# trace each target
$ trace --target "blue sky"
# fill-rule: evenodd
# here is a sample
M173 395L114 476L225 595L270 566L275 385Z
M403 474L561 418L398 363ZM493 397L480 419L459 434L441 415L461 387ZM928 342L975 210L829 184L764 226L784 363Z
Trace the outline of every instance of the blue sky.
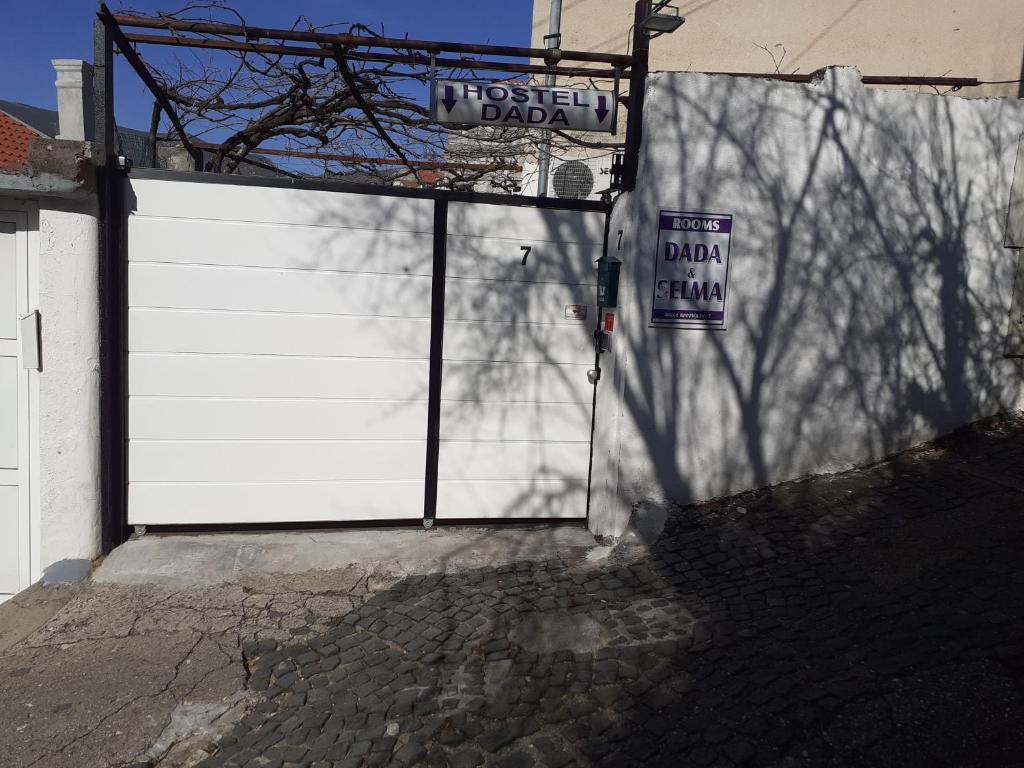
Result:
M361 22L379 29L381 24L388 36L510 45L529 46L533 0L299 0L233 0L232 4L251 23L263 26L289 26L300 12L314 23ZM3 23L0 27L0 98L55 109L54 73L49 60L56 58L81 58L92 61L92 24L98 4L89 0L0 0L3 6ZM147 129L152 101L141 82L122 61L117 68L116 109L119 124ZM185 0L115 0L108 5L114 9L124 6L148 13L182 7ZM143 53L155 57L166 53L151 48Z

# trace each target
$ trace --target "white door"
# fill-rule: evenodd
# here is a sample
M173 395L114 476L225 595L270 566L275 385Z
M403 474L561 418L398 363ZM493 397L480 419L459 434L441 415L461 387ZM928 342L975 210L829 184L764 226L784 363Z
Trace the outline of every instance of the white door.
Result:
M29 556L29 485L28 372L22 365L19 332L20 328L19 317L28 311L27 249L24 228L19 229L14 221L0 213L0 601L28 586L30 569Z
M605 216L601 213L462 203L449 205L437 509L437 519L526 519L585 518L594 390L586 373L593 367L597 260L602 252Z
M128 522L132 524L206 524L423 519L429 368L433 201L384 196L135 178L130 182L136 205L128 224L129 279L129 457Z

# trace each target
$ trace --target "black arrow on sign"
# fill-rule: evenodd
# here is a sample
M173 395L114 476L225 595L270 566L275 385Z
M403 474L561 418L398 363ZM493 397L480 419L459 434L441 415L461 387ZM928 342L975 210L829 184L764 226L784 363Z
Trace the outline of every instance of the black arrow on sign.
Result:
M605 118L609 113L609 111L606 107L606 96L602 95L597 96L598 105L595 109L599 122L603 122Z
M456 104L455 91L454 86L446 85L445 88L445 95L441 101L449 114Z

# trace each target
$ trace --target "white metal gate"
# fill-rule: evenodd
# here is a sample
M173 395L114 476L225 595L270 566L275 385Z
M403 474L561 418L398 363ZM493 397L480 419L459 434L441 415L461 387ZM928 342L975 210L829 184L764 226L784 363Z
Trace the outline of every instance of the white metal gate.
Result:
M128 181L128 523L155 525L369 521L430 518L581 518L585 517L592 393L586 373L593 360L593 262L601 253L604 214L437 201L429 198L185 180L158 173Z
M428 201L364 195L155 180L133 180L134 210L129 220L129 524L179 524L402 519L422 516L430 312L432 204Z
M594 390L586 375L594 364L595 260L601 255L605 215L598 213L453 202L448 211L443 379L441 393L440 451L437 518L585 518Z

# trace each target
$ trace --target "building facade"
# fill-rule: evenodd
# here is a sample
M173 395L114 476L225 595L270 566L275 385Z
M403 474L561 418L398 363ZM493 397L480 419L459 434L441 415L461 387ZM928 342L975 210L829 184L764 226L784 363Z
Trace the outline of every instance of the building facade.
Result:
M977 77L981 81L1017 81L1024 71L1024 11L1017 0L849 0L676 0L675 4L686 21L681 30L654 40L651 52L651 71L786 73L810 73L831 65L855 66L865 75ZM561 48L621 53L631 50L635 0L569 0L561 5ZM534 0L532 45L544 48L549 26L550 0ZM964 89L959 95L974 96L1018 97L1024 95L1019 81Z
M956 90L958 97L1024 97L1024 17L1019 0L901 0L895 4L878 0L857 0L843 3L820 0L678 0L664 13L679 11L686 23L673 34L659 36L651 42L650 71L808 74L836 65L857 67L864 76L966 77L990 84ZM632 52L635 0L567 0L561 3L561 47L565 49L617 53ZM613 148L581 148L562 140L552 150L548 188L551 196L598 198L610 187ZM532 46L546 48L552 0L534 0ZM522 192L536 195L540 186L536 157L531 152L523 159ZM908 89L937 94L952 92L950 88L914 87ZM619 112L619 143L625 132L627 109ZM582 87L590 84L565 82Z

